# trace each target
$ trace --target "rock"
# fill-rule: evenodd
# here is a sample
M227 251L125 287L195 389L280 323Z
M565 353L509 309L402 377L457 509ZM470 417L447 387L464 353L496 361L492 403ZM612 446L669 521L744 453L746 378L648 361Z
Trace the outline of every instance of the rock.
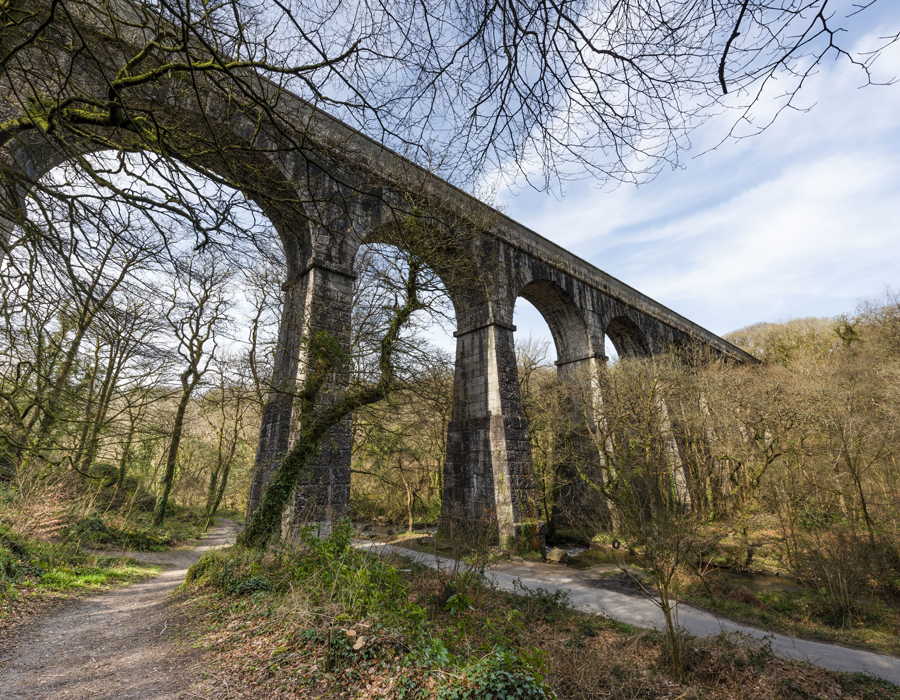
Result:
M558 547L554 547L547 552L546 558L548 562L559 563L565 563L569 558L569 557L566 551Z
M432 547L435 546L435 539L430 536L421 537L418 541L418 544L422 546Z

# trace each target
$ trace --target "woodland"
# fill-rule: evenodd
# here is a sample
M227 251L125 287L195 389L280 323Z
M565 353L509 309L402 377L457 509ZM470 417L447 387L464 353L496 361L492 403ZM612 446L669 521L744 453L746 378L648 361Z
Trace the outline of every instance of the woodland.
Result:
M529 338L517 348L520 390L528 425L539 500L551 545L582 547L606 560L677 619L677 601L687 601L773 630L896 654L900 613L900 434L900 294L889 290L844 316L756 324L726 336L761 362L743 367L689 347L645 359L616 359L596 376L565 384L558 379L551 347ZM209 528L217 514L243 520L266 387L264 381L276 340L271 295L280 274L276 257L239 267L207 250L185 253L174 273L154 265L95 218L94 238L71 240L62 253L43 238L13 250L4 269L2 524L5 615L14 617L35 590L102 585L143 575L131 565L85 559L80 547L165 549ZM348 523L323 542L306 532L296 541L205 558L189 576L197 590L182 601L222 645L207 598L218 595L247 608L248 625L261 625L259 607L302 587L309 611L328 609L336 626L362 636L374 619L391 631L369 660L397 659L397 637L437 646L435 667L471 663L490 648L486 668L468 669L475 689L505 668L514 679L537 678L534 698L560 690L560 697L590 697L588 685L616 686L615 677L568 682L574 655L605 650L623 631L572 617L553 596L498 599L482 577L485 565L510 554L489 541L442 540L464 563L454 576L437 578L416 568L412 583L395 572L409 563L377 564L352 551ZM453 358L420 336L448 318L447 302L433 277L432 296L398 343L400 387L353 414L351 521L359 528L420 549L439 520L446 427L452 411ZM409 270L408 259L390 246L374 246L360 256L352 356L361 377L368 372ZM686 688L694 687L721 660L721 650L767 658L773 684L792 672L746 642L719 640L695 659L698 647L672 624L669 638L643 640L636 649L638 667L655 657ZM531 659L526 651L537 643L523 627L469 628L485 607L488 620L532 614L570 641ZM345 683L363 658L350 647L325 660L308 672L308 690ZM446 643L409 623L421 613L396 604L409 586L455 630ZM304 648L332 649L334 626L291 629ZM795 584L787 591L760 592L727 573L784 577ZM589 508L566 508L560 494L575 485L588 491ZM346 581L325 576L338 560L357 578ZM276 651L287 630L266 628ZM723 698L741 682L740 674L723 681ZM348 598L326 603L320 598L328 589ZM411 669L392 665L389 677L403 678ZM586 383L600 393L602 403L584 395ZM235 322L238 307L252 323ZM428 692L440 692L440 674ZM240 283L240 298L226 292Z
M900 293L890 288L839 317L759 323L725 336L760 361L742 366L684 344L647 358L620 358L591 375L559 381L552 348L530 339L517 346L517 367L540 509L549 543L604 559L611 583L656 601L668 624L658 633L572 612L565 595L523 589L516 597L491 588L484 572L496 562L542 558L485 538L438 532L447 424L453 414L453 358L432 338L454 331L454 309L415 231L444 214L409 205L394 212L411 245L365 244L355 260L349 343L317 331L306 335L293 446L280 462L258 509L244 523L263 409L280 390L272 378L288 266L275 220L320 204L247 184L238 171L269 152L266 145L236 146L208 127L218 116L204 106L225 100L234 120L267 123L296 157L321 156L315 132L272 116L282 89L292 92L481 198L521 174L537 189L556 189L570 177L637 184L680 162L693 130L721 112L734 117L736 138L765 128L750 118L777 82L776 112L786 109L825 58L849 61L867 82L878 53L850 55L841 29L868 6L837 16L826 3L711 2L455 3L167 3L1 0L0 10L0 173L0 310L0 632L53 600L148 576L127 553L171 549L230 517L245 527L235 546L206 555L190 570L176 602L187 635L212 655L218 681L251 697L625 698L630 697L900 698L898 687L867 674L843 674L783 661L763 642L732 635L694 639L678 627L678 603L685 602L775 631L900 656ZM329 429L352 416L351 513L325 538L302 526L281 537L282 514ZM441 551L456 562L450 573L365 554L352 545L363 528L415 550ZM37 175L13 161L20 144L42 144L55 154L54 167ZM198 120L173 121L159 95L200 106ZM760 593L753 577L781 578L789 584ZM106 82L100 97L81 80L96 73ZM124 34L93 33L95 20ZM335 232L303 214L325 237ZM316 174L334 185L340 171Z

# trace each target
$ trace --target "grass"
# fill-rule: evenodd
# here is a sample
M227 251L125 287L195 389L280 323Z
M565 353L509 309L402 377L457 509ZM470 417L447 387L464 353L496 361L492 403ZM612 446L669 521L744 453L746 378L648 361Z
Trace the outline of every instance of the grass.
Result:
M305 538L299 544L255 554L235 549L207 554L191 571L181 599L184 635L192 645L208 651L209 676L197 694L228 692L229 697L304 698L502 698L788 698L840 697L849 700L900 699L900 688L871 677L842 674L776 658L764 643L734 635L687 640L685 656L689 680L680 684L668 673L662 635L569 610L565 595L536 591L514 595L490 589L476 569L463 567L451 579L404 559L382 560L349 548L349 534L339 529L324 543Z
M170 514L160 527L152 525L152 513L130 513L127 517L118 513L92 514L77 518L61 530L61 535L65 538L89 547L108 547L112 546L135 551L166 551L187 541L199 537L203 532L205 518L198 511L173 505L170 508Z
M163 551L196 536L202 531L203 520L196 512L174 506L163 528L154 529L151 522L152 513L131 509L127 518L119 512L95 510L79 517L71 515L78 502L60 493L33 502L17 500L15 492L7 488L0 491L4 504L0 516L0 635L8 640L10 630L22 624L26 619L63 599L89 591L138 581L158 573L159 567L141 564L133 560L92 550L115 547L132 550Z
M115 583L134 581L157 572L159 567L145 566L128 559L85 553L73 542L52 543L24 538L0 523L0 597L14 597L21 588L46 589L57 591L100 587Z
M847 617L836 616L827 600L814 589L797 586L798 590L779 590L756 592L725 576L711 573L703 580L694 576L682 595L685 602L743 622L792 636L818 640L892 655L900 656L900 607L882 598L871 597L860 599L855 613ZM710 560L721 565L741 569L737 562L747 556L739 540L733 537L722 541ZM774 569L777 558L771 547L760 544L774 539L770 532L754 536L756 560ZM418 543L421 534L401 532L384 539L414 551L433 552L434 547ZM641 576L642 572L626 553L612 551L612 547L598 547L595 541L594 560L603 562L601 553L607 552L609 565L624 559L633 575ZM620 576L620 570L610 571L597 571L598 576ZM532 559L540 560L539 554Z
M132 560L85 553L73 542L52 543L22 537L0 523L0 647L4 638L11 639L13 630L34 615L61 600L88 591L141 580L158 573L159 567L140 564Z
M728 617L792 636L807 638L894 655L900 655L900 608L878 598L860 599L857 611L848 618L835 616L827 601L813 589L806 588L796 591L783 590L763 592L756 592L736 582L714 574L706 577L707 583L696 580L689 587L685 602L714 611Z
M900 656L900 606L885 596L870 596L857 599L855 611L848 615L836 615L834 606L813 587L797 585L795 590L754 590L727 576L711 572L702 579L693 575L683 593L683 601L733 619L787 635L823 641L840 645ZM716 547L704 557L704 563L733 570L788 574L783 562L780 532L768 523L768 527L760 526L743 537L722 525L709 527L714 536L717 527L721 530L714 538ZM752 548L752 563L747 565L747 544ZM606 536L601 534L594 539L598 545Z
M246 511L243 510L220 509L216 512L216 518L227 518L235 522L240 525L244 525L246 520Z
M142 579L159 571L159 567L144 565L128 560L120 560L109 566L72 566L71 568L59 566L42 574L36 584L57 591L100 588L116 583L127 583Z

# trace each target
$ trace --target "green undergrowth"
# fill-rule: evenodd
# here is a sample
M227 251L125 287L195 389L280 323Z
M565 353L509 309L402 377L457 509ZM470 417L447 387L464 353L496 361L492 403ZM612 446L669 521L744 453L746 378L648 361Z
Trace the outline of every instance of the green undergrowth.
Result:
M837 614L824 595L813 588L793 590L754 591L726 577L714 574L705 576L705 581L696 580L688 589L685 602L714 611L728 617L792 636L808 638L900 656L900 606L889 601L873 597L860 599L855 610L848 614Z
M169 515L161 526L153 526L152 521L152 513L132 512L127 517L117 513L93 514L76 518L68 525L62 529L61 534L64 538L87 547L116 547L136 551L166 551L202 534L205 521L204 516L198 511L172 505L169 510Z
M688 681L680 684L666 671L664 638L659 633L572 611L566 594L517 587L515 595L488 587L481 567L462 565L451 573L440 574L404 558L380 558L351 548L352 529L345 523L322 541L305 531L296 544L255 552L234 548L209 552L189 571L182 595L185 634L210 654L209 694L244 686L263 698L440 698L445 700L469 698L788 698L841 697L847 700L900 699L900 688L870 677L841 674L777 659L765 642L732 635L686 641L685 659Z
M239 525L244 525L246 520L246 511L242 510L220 509L216 512L216 517L221 518L227 518L233 521Z
M73 542L52 543L27 539L17 534L4 525L0 524L0 608L0 619L10 613L16 600L25 595L38 597L45 593L68 593L103 587L111 584L131 582L155 574L158 568L118 558L85 553Z
M432 623L427 605L415 595L409 575L415 566L400 570L391 563L352 547L353 528L342 522L326 540L304 531L297 546L284 547L259 554L238 549L211 551L189 570L185 584L231 598L232 610L250 610L288 623L300 619L308 623L290 630L291 648L305 648L321 661L308 678L311 684L352 682L359 674L360 665L371 667L387 663L399 672L395 680L400 697L455 699L484 697L538 699L556 697L545 681L545 666L541 656L514 650L506 633L512 623L524 628L518 619L506 619L489 641L473 636L468 615L477 594L475 576L448 581L443 597L444 612L459 619L459 624L439 631Z

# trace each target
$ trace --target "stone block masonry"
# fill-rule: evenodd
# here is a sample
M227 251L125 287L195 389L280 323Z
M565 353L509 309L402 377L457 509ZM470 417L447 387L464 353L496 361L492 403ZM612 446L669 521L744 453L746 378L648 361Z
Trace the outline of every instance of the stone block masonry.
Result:
M275 467L292 443L298 419L296 393L304 378L310 332L325 331L349 346L354 261L360 244L378 242L425 251L426 261L441 276L458 312L453 414L448 429L441 522L444 527L482 528L515 546L540 547L544 528L536 505L528 429L522 410L516 368L512 312L519 295L531 301L545 317L553 335L561 381L586 364L595 369L604 363L604 334L612 339L620 356L649 356L675 345L699 344L735 362L754 362L746 353L486 205L261 76L245 76L258 95L278 96L266 110L216 73L196 73L188 90L166 73L147 89L128 93L136 113L153 115L168 142L147 146L215 175L255 200L281 237L287 269L281 322L247 510L253 512ZM0 82L0 117L6 122L23 117L20 84L53 86L53 102L105 103L109 76L120 73L123 57L139 55L144 43L139 17L156 26L149 9L114 0L102 12L82 17L48 13L49 0L34 3L53 25L47 35L72 37L72 46L60 41L53 50L24 41ZM93 137L77 138L63 129L26 128L0 146L0 170L5 206L0 215L0 237L7 242L23 211L9 201L25 198L37 181L63 162L117 146L130 152L143 146L139 136L125 128L98 127ZM286 524L289 529L306 520L327 525L348 513L350 489L350 422L334 426L297 491ZM335 370L320 401L333 402L348 385L348 366ZM594 507L577 483L563 497L582 509ZM105 46L104 53L78 49L90 46ZM586 464L571 464L574 474Z

